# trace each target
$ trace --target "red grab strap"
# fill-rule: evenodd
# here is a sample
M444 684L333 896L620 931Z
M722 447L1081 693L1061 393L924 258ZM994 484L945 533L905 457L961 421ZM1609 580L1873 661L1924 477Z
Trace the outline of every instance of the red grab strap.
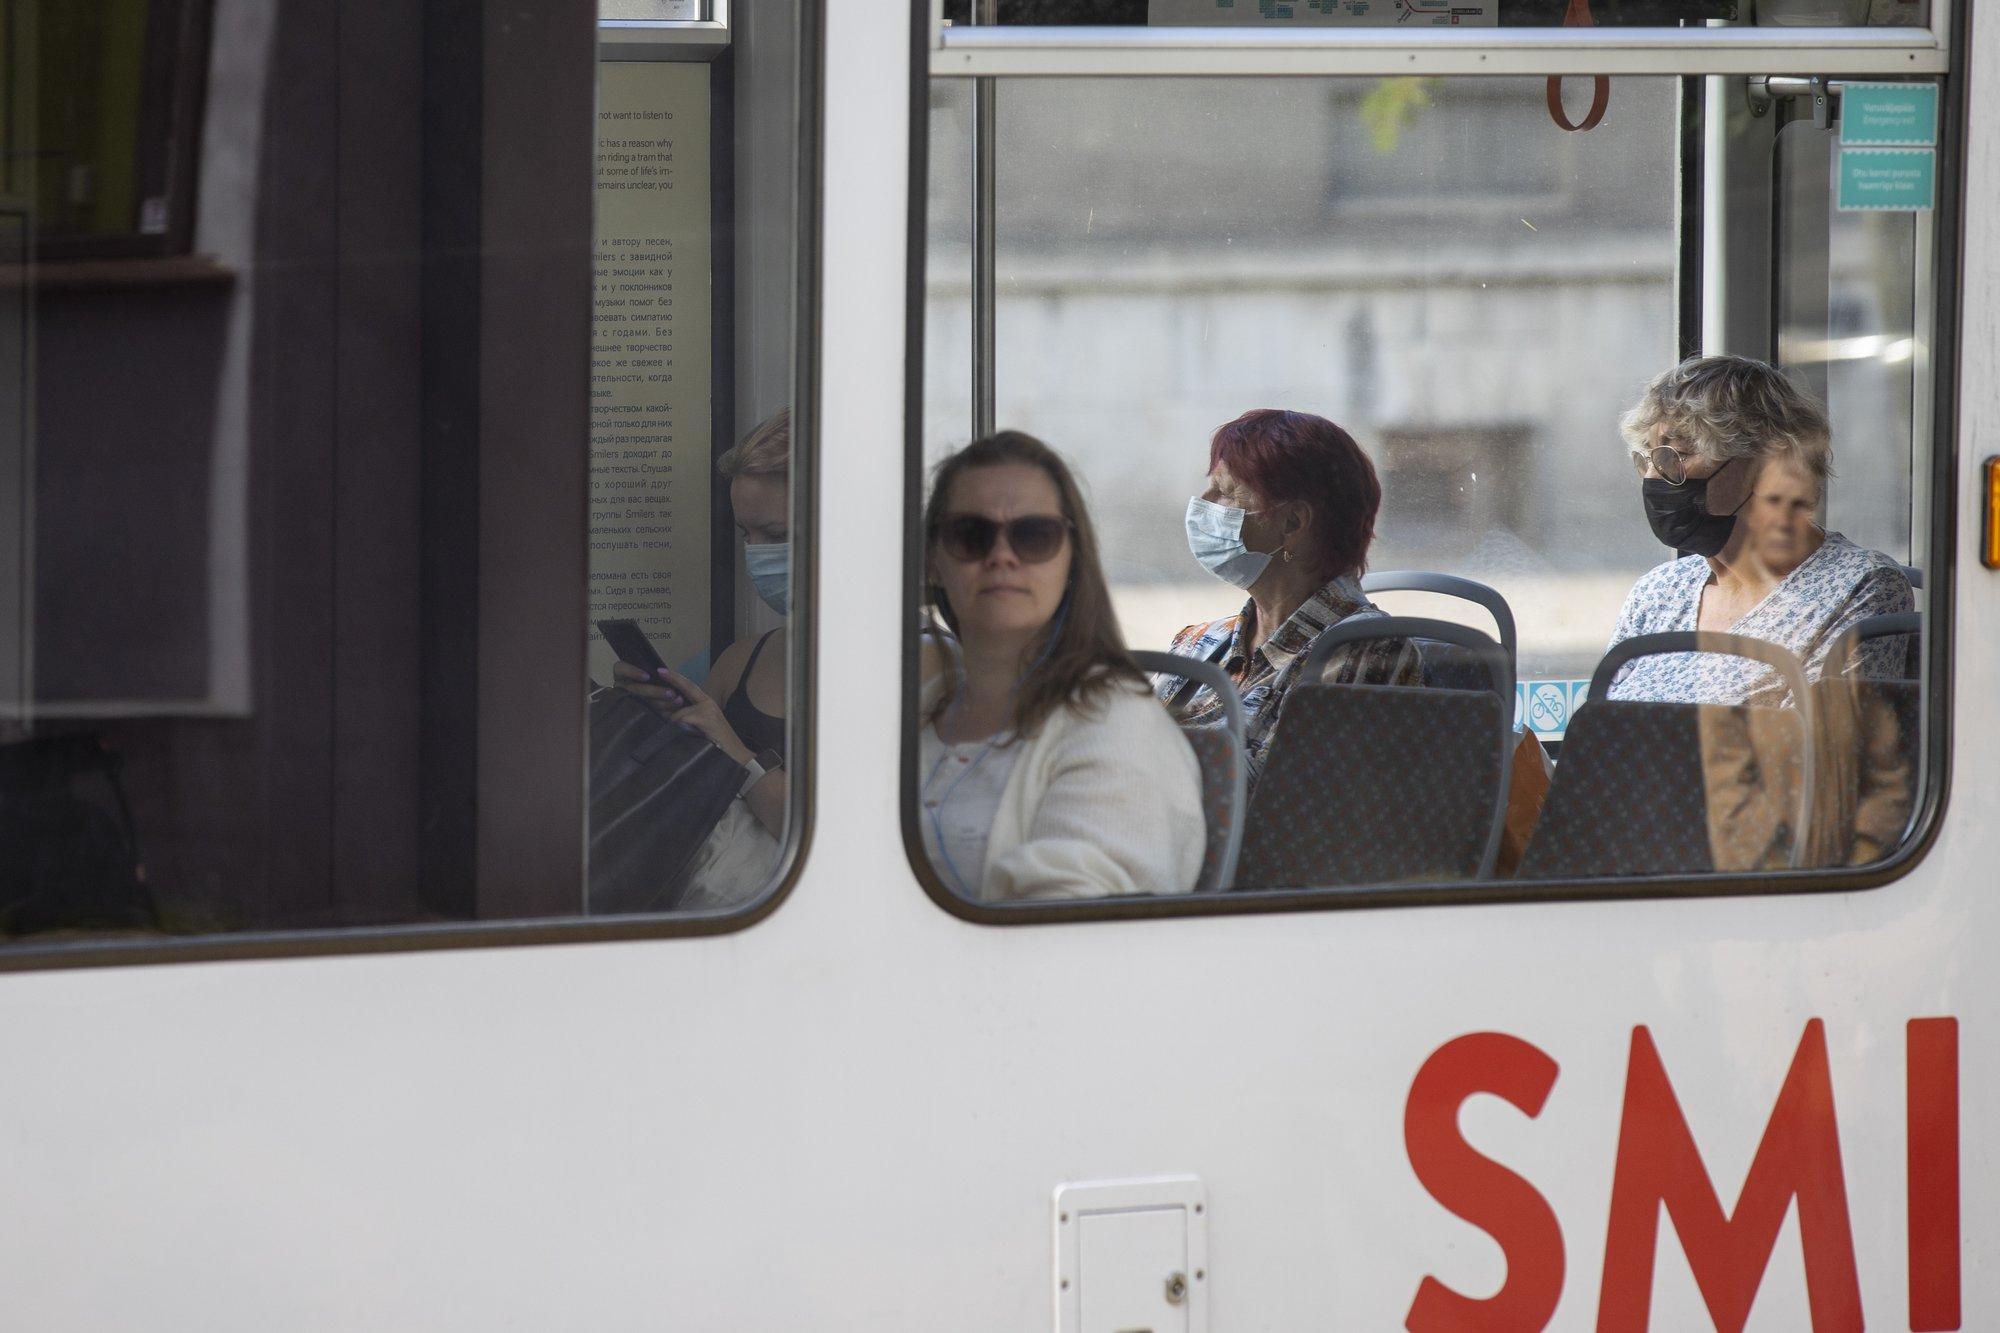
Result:
M1553 75L1547 79L1546 99L1551 118L1564 131L1589 131L1602 121L1608 107L1610 84L1608 76L1593 76L1593 95L1589 110L1580 123L1572 123L1567 117L1562 100L1562 77ZM1587 27L1595 25L1588 0L1569 0L1563 26Z

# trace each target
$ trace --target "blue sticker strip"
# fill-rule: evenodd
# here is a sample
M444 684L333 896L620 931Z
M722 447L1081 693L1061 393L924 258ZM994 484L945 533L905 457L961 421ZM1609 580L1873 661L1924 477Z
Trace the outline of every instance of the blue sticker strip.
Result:
M1516 683L1516 727L1525 725L1543 739L1561 739L1570 721L1585 700L1589 682L1585 680L1529 680Z

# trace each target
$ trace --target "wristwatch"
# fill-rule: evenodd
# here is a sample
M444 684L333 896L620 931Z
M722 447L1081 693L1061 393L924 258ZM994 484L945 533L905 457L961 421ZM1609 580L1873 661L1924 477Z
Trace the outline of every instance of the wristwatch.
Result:
M783 770L784 759L775 749L766 748L744 765L746 776L737 793L739 797L743 796L769 773Z

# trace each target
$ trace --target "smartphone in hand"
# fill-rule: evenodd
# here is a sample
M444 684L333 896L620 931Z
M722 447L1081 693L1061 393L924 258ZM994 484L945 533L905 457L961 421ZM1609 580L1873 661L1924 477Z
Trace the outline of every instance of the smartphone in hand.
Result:
M665 667L665 663L636 620L624 618L598 620L597 625L602 635L619 659L646 672L649 680L667 690L679 707L687 702L660 679L658 673Z
M636 620L623 618L598 620L597 625L602 635L619 659L654 675L666 665Z

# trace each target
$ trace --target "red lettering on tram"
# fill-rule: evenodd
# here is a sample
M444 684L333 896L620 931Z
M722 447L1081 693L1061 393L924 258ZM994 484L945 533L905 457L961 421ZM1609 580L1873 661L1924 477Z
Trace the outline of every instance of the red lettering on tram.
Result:
M1808 1023L1733 1212L1725 1214L1647 1028L1634 1028L1612 1193L1597 1327L1600 1333L1643 1333L1649 1323L1656 1237L1662 1203L1667 1210L1718 1333L1741 1333L1791 1201L1797 1199L1809 1305L1815 1333L1861 1333L1863 1320L1823 1026L1816 1018Z
M1523 1177L1472 1149L1459 1132L1458 1111L1466 1100L1479 1092L1499 1096L1532 1119L1540 1113L1560 1071L1556 1062L1533 1044L1502 1033L1474 1033L1454 1039L1431 1054L1415 1077L1406 1104L1404 1129L1407 1154L1419 1181L1444 1208L1491 1235L1502 1248L1507 1268L1503 1286L1490 1298L1467 1297L1427 1275L1422 1281L1405 1320L1410 1333L1489 1330L1540 1330L1552 1318L1562 1291L1566 1264L1560 1225L1548 1201Z
M1955 1018L1911 1019L1906 1028L1907 1186L1909 1290L1909 1324L1914 1333L1944 1333L1961 1328L1960 1258L1958 1026Z
M1796 1200L1806 1287L1814 1333L1860 1333L1864 1322L1823 1022L1808 1021L1733 1210L1725 1213L1648 1028L1633 1028L1607 1227L1597 1333L1645 1333L1649 1326L1660 1213L1664 1206L1717 1333L1742 1333L1789 1211ZM1559 1073L1557 1063L1520 1037L1488 1032L1458 1037L1431 1054L1414 1079L1405 1108L1405 1146L1418 1180L1443 1207L1494 1237L1506 1260L1506 1279L1491 1298L1468 1297L1425 1275L1405 1320L1411 1333L1475 1330L1538 1333L1554 1315L1564 1282L1565 1256L1560 1224L1548 1202L1527 1179L1473 1150L1457 1129L1460 1107L1475 1093L1498 1095L1532 1119L1540 1115ZM1912 1019L1907 1025L1906 1108L1909 1327L1915 1333L1949 1333L1962 1327L1958 1022L1952 1017Z

